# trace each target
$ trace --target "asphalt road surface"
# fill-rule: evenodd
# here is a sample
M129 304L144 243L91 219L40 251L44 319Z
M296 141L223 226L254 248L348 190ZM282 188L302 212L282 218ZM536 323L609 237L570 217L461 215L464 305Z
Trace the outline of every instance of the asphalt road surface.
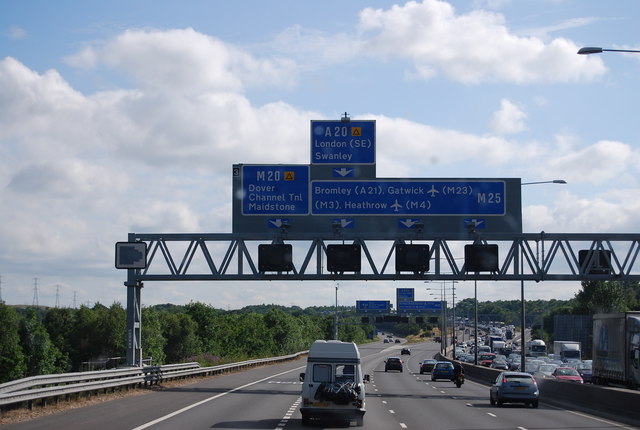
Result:
M299 411L301 384L298 377L307 363L302 359L292 362L252 369L241 372L204 379L196 383L105 402L95 405L67 411L25 422L4 426L6 430L29 429L87 429L91 430L112 429L273 429L280 430L346 428L345 422L320 422L308 427L302 425ZM527 430L558 429L587 429L591 430L633 428L607 420L546 405L543 398L537 410L520 405L490 406L487 387L468 380L460 389L449 381L432 381L429 374L419 375L419 362L439 352L440 344L430 342L410 345L412 354L401 356L405 362L403 372L384 372L384 358L399 355L404 344L386 344L379 342L360 347L364 373L371 375L371 381L366 387L366 410L363 429L427 429L431 430L512 429Z

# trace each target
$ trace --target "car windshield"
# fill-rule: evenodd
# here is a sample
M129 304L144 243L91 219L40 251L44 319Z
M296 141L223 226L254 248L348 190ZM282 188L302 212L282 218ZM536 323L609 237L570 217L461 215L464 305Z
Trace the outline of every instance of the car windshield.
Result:
M453 365L450 363L437 363L436 366L436 368L441 369L449 369L453 368Z
M571 376L579 376L578 371L572 368L560 368L556 370L556 374L558 375Z
M518 383L529 384L533 381L532 377L524 375L505 375L503 379L504 382L514 382Z

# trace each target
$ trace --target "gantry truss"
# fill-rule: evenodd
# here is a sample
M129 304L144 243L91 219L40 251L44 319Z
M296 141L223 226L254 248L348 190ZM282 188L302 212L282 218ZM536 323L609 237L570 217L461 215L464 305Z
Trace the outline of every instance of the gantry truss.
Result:
M132 270L129 281L168 281L309 280L487 280L504 281L525 280L534 281L557 280L571 281L594 280L640 280L640 266L637 262L640 249L640 234L589 234L567 233L482 234L472 232L463 237L459 235L427 236L418 235L414 238L391 238L385 235L350 236L345 232L330 238L322 238L297 234L294 238L287 236L286 230L277 234L245 236L230 234L129 234L129 242L147 242L148 256L146 270ZM327 244L352 243L361 245L363 254L361 273L332 273L325 270ZM293 270L289 272L259 272L258 267L258 245L267 243L288 243L293 245ZM395 272L395 246L399 243L429 244L430 270L423 273ZM499 248L499 270L495 272L472 273L465 270L464 249L465 244L497 244ZM606 251L608 262L597 261L597 251ZM579 254L580 250L593 251L580 263ZM601 273L604 262L610 273Z
M561 280L565 281L606 280L640 281L640 268L637 262L640 249L640 234L561 234L544 232L532 234L482 234L472 230L464 234L435 236L423 235L419 232L413 237L396 238L385 235L350 236L348 232L337 230L334 237L323 238L311 235L289 235L287 229L279 229L272 235L196 234L129 234L127 242L146 242L148 254L146 269L127 269L127 364L142 366L141 319L141 291L144 281L243 281L278 280L302 281L307 280L447 280L540 281ZM363 252L361 273L332 273L325 270L328 244L359 243ZM293 247L293 270L289 272L259 272L257 260L258 245L270 243L290 243ZM395 248L398 243L429 244L430 269L425 272L395 272ZM499 271L472 273L465 270L464 247L468 244L498 244ZM587 258L580 260L579 253L586 250Z

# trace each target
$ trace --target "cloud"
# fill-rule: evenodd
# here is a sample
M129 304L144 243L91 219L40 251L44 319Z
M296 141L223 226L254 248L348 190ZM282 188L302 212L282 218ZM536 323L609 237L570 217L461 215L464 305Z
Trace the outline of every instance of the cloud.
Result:
M619 142L603 140L584 148L567 152L551 158L546 163L545 169L549 172L562 172L561 176L569 182L574 183L584 183L599 184L621 176L638 157L637 151L633 150L630 145Z
M527 129L525 122L527 115L520 107L506 99L501 99L501 106L500 110L494 113L491 122L491 127L497 135L513 134L518 133Z
M291 60L283 58L257 58L240 49L212 37L189 28L162 31L158 30L127 30L101 47L88 47L65 59L68 64L83 68L89 68L103 64L127 74L139 88L149 88L162 93L173 92L192 94L194 92L227 92L242 93L247 85L288 87L297 80L295 66Z
M28 35L27 34L26 30L20 27L13 25L9 27L8 36L8 37L13 40L17 40L26 39Z
M579 47L569 40L557 38L546 44L537 37L519 37L510 32L502 15L476 9L466 14L457 14L451 4L437 0L425 0L421 3L409 2L402 6L396 5L387 10L368 8L360 13L360 28L369 38L363 43L365 52L372 56L386 58L406 58L413 61L416 73L424 79L430 79L440 72L452 80L468 84L475 84L488 81L501 81L522 84L545 82L578 82L598 79L607 71L601 58L575 55Z

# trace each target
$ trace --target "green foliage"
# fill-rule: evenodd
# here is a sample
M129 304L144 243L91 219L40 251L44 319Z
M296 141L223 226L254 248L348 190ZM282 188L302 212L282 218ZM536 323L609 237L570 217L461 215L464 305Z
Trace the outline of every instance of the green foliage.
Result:
M25 357L20 342L19 328L20 326L20 318L17 312L11 307L7 306L2 302L0 302L0 326L3 328L0 331L0 383L22 378L26 376L26 366Z
M161 319L161 325L163 336L166 340L166 344L164 350L167 363L176 363L181 361L186 357L191 357L202 353L202 344L197 334L198 326L196 322L188 315L184 313L163 313Z
M639 309L640 283L636 282L614 281L584 281L581 283L582 289L575 295L574 306L574 314L592 314L601 313L622 312Z
M161 320L161 314L154 308L146 307L142 309L142 331L141 335L142 339L142 350L144 355L153 359L153 363L157 365L165 364L166 358L165 348L167 341L163 334Z
M26 360L26 370L28 375L37 375L57 373L60 370L57 365L60 361L60 352L55 346L51 340L49 334L44 326L37 316L35 310L31 310L21 322L20 327L20 336L22 348L25 354Z

